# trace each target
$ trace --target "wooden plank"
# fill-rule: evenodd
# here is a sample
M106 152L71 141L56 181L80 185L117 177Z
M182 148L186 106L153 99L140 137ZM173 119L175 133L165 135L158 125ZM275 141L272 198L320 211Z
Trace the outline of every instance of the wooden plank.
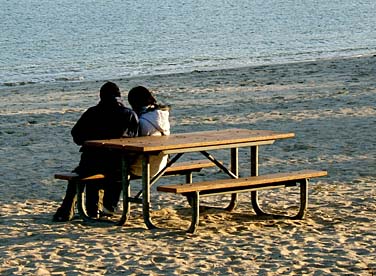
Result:
M178 148L167 150L160 151L166 154L187 153L191 152L206 151L218 150L229 149L245 147L259 146L264 145L269 145L273 144L276 140L269 140L265 141L247 142L235 144L218 145L210 146L200 146L192 148Z
M170 167L167 169L165 173L172 174L177 173L175 174L188 172L201 170L201 169L210 167L214 167L215 165L214 163L208 160L193 160L191 161L181 162L175 163ZM77 173L72 172L69 172L65 173L58 173L53 176L57 179L66 180L71 180L78 179L83 180L82 181L103 179L106 177L102 174L97 174L82 178L82 179L80 177Z
M296 180L306 179L325 176L328 175L326 171L303 170L301 171L290 172L284 173L277 173L259 176L252 176L243 178L233 179L224 179L208 181L199 182L188 184L164 185L156 187L158 191L168 192L173 193L186 193L200 191L216 190L232 188L241 187L253 186L265 184L272 184Z
M227 129L223 130L207 131L186 133L174 134L166 136L150 136L131 138L126 138L103 140L94 140L85 142L85 146L98 147L104 147L108 148L121 149L129 151L144 152L157 152L166 150L190 148L210 146L216 146L264 141L289 138L294 137L294 133L285 133L266 130L231 129Z
M170 173L187 172L191 171L200 170L204 168L214 167L215 165L214 163L208 160L191 160L193 161L178 162L173 164L171 167L167 168L166 172L164 173Z
M53 176L57 179L66 180L73 180L78 179L82 181L95 180L103 179L106 177L102 174L97 174L89 176L82 178L76 173L58 173Z

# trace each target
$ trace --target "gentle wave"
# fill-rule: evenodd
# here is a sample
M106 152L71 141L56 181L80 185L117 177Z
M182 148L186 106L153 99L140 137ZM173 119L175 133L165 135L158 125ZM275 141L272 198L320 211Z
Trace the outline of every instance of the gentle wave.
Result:
M87 2L69 0L55 1L49 0L43 1L43 10L37 0L15 1L0 0L0 24L2 28L2 37L0 45L0 87L8 87L30 85L37 83L51 83L85 81L98 81L139 76L178 73L274 64L329 58L348 57L376 52L376 18L374 14L375 5L373 0L357 1L350 0L336 1L287 1L271 0L267 2L240 0L235 4L230 1L221 2L210 0L201 2L161 1L144 0L142 4L136 1L115 1L105 2L98 0Z

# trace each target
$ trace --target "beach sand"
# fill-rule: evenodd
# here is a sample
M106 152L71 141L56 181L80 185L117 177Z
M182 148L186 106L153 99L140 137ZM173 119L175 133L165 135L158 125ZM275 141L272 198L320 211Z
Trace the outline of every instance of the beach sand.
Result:
M275 219L271 217L256 217L250 206L250 194L241 194L239 207L232 212L210 209L201 212L198 234L184 233L190 222L190 211L184 197L152 191L152 219L159 229L147 230L143 223L140 205L133 205L129 222L123 227L97 223L87 224L78 219L65 223L54 223L51 219L65 192L66 182L53 179L53 173L72 169L78 164L79 153L70 136L70 129L83 111L97 102L99 88L103 82L85 82L13 86L0 89L2 100L0 104L0 204L0 275L256 275L376 275L376 270L376 56L370 56L202 72L115 80L125 92L135 85L144 85L154 90L159 100L172 105L171 121L173 133L228 128L266 129L295 132L296 137L260 147L260 174L308 168L328 170L329 176L311 181L308 212L304 220ZM269 212L296 211L296 193L294 189L260 192L261 203ZM243 149L239 151L241 175L247 175L249 168L249 152ZM193 179L220 178L221 173L211 169L197 175ZM218 205L218 197L204 199L205 204ZM226 162L227 152L218 152L216 156ZM180 177L161 181L174 183L184 181ZM132 186L135 191L140 187L137 182Z

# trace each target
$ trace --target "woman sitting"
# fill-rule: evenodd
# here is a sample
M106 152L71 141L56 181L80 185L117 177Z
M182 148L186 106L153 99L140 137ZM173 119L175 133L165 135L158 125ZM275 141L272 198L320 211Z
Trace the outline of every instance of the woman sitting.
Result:
M137 114L139 118L139 127L138 136L162 136L170 134L170 130L169 113L170 107L158 104L156 99L148 89L142 86L138 86L131 89L128 94L128 101L132 108ZM150 157L150 174L154 175L159 172L162 168L166 166L168 160L168 156L161 153L161 154ZM137 157L131 168L131 172L133 175L140 176L142 175L142 157Z

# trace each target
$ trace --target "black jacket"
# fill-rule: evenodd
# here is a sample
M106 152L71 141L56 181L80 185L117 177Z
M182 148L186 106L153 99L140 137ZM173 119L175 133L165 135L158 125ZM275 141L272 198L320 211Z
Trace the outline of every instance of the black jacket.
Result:
M138 126L138 118L135 112L119 103L115 99L112 101L103 101L85 111L72 129L71 133L75 143L82 146L80 150L82 153L79 166L74 171L82 175L94 173L113 173L114 170L120 170L120 156L118 153L110 152L104 149L86 149L83 145L86 140L93 140L119 138L123 136L132 137L137 136Z

